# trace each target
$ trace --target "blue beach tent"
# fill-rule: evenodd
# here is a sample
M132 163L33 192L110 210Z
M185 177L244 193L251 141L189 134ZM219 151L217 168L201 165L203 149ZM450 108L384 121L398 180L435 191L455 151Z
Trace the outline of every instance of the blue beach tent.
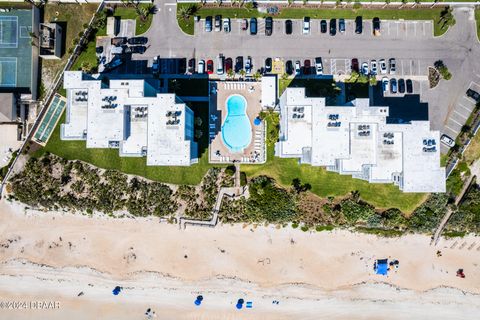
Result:
M378 274L383 275L387 275L388 271L388 259L378 259L375 264L374 269L377 275Z

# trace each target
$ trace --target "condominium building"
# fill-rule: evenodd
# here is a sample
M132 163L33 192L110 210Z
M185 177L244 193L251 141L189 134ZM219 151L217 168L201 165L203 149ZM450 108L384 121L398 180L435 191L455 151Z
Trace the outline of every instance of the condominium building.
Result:
M324 98L305 97L305 88L287 88L280 100L281 120L279 141L276 145L275 152L278 157L298 158L301 163L306 163L316 166L324 166L327 170L345 174L374 183L393 183L405 192L445 192L446 187L445 176L445 168L440 167L440 132L430 130L430 121L414 121L402 124L386 123L390 108L383 106L369 106L369 99L357 99L344 106L327 106Z
M173 94L158 93L156 89L143 79L121 79L117 80L107 79L97 79L80 71L66 71L64 75L64 87L67 93L66 122L61 125L61 140L86 140L86 148L119 148L119 156L130 157L137 157L146 156L147 165L168 166L188 166L198 161L198 147L194 139L194 116L192 110Z

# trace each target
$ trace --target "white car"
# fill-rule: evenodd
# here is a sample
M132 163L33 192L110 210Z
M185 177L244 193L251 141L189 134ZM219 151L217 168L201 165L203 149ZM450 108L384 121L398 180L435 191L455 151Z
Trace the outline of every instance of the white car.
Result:
M310 19L309 17L305 17L303 23L303 34L309 34L310 32Z
M225 60L223 55L219 55L217 58L217 68L216 72L219 76L220 75L224 74L224 60Z
M252 63L251 58L249 55L246 60L245 67L246 74L250 74L252 69Z
M389 91L389 79L387 77L383 77L382 80L382 88L384 93L388 93Z
M369 67L367 62L363 62L361 68L361 73L365 75L368 75L369 73Z
M377 64L376 60L371 60L370 66L370 70L372 75L376 75L377 73Z
M198 74L203 74L205 71L205 61L203 60L199 60L198 64L197 69Z
M223 28L224 32L229 33L231 30L230 18L224 18L223 21Z
M385 59L381 59L379 62L381 75L382 74L386 74L387 72L387 67Z
M443 134L440 139L442 143L443 143L449 147L453 147L455 145L455 141L450 137L444 134Z
M295 75L300 75L301 71L301 66L300 61L297 60L295 63Z
M322 59L321 57L316 57L315 60L315 67L316 73L317 75L321 75L323 74L323 70Z

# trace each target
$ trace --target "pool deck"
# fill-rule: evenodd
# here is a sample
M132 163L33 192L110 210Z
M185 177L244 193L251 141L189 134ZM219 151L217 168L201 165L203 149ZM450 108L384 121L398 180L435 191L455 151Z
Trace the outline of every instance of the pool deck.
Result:
M265 136L266 128L264 121L256 127L253 122L262 110L261 103L261 82L223 81L211 81L209 85L209 112L210 116L209 123L210 146L209 151L209 163L231 163L235 162L244 163L264 163L266 160ZM251 124L252 132L252 141L241 153L233 153L223 142L221 131L222 126L227 116L226 99L233 94L238 94L244 97L247 102L246 112Z

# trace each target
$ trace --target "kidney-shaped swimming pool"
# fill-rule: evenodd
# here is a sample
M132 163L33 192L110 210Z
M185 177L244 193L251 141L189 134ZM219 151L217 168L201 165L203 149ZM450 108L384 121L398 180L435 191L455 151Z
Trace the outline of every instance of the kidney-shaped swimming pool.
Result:
M224 144L229 148L231 152L242 152L251 142L252 136L251 123L246 113L247 103L245 98L238 94L233 94L228 97L226 101L227 112L227 116L222 126L222 136Z

